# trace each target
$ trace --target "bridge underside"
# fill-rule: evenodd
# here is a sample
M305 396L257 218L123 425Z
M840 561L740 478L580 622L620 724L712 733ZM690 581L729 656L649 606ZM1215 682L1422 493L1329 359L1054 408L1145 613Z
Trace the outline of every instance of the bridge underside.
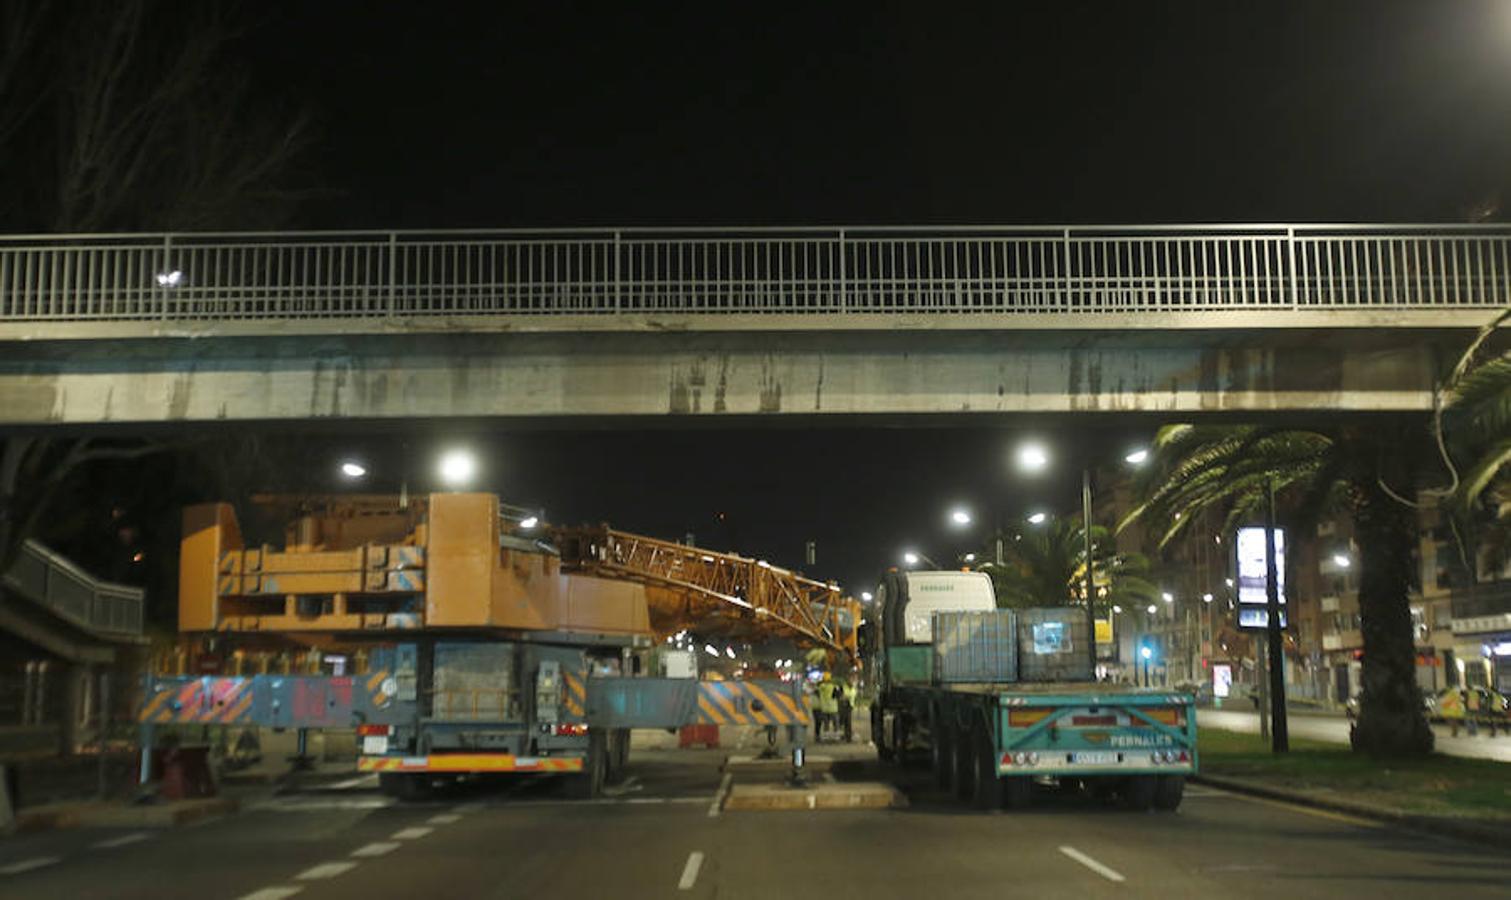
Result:
M532 417L659 417L909 415L1033 413L1149 413L1153 414L1425 411L1431 408L1434 376L1465 342L1465 330L1341 330L1125 332L922 331L346 334L7 342L0 357L0 425L37 426L268 420Z

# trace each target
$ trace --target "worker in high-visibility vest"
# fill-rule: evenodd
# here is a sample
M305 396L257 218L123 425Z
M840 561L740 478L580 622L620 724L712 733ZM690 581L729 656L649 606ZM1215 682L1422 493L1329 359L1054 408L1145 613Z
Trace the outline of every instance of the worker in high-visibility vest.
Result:
M832 730L837 723L840 706L839 701L840 687L826 671L817 689L818 731L815 736L816 742L822 739L822 733L826 725Z
M853 675L846 679L839 692L838 703L839 727L843 734L844 741L848 743L853 742L853 713L858 691Z

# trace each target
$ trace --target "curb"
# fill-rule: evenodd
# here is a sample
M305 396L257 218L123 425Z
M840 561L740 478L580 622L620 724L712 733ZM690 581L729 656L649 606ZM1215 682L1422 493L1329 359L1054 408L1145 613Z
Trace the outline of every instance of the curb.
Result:
M1237 779L1201 774L1188 777L1191 782L1229 791L1352 816L1441 837L1448 837L1491 847L1511 856L1511 825L1500 827L1481 825L1473 822L1414 814L1350 801L1322 799L1309 795Z
M878 783L834 783L797 788L781 785L734 785L723 803L723 810L766 811L788 810L803 811L901 808L909 805L907 799L893 785Z
M61 804L17 811L14 830L18 832L31 832L82 827L145 827L164 828L182 825L212 817L235 812L241 806L237 799L229 797L213 797L162 804L113 804L91 803Z

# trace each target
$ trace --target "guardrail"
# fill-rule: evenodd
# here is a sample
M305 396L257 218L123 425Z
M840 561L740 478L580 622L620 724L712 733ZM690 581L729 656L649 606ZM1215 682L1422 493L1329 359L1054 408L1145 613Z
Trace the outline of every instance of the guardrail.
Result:
M4 577L5 584L16 592L80 627L100 633L138 636L142 635L144 594L142 590L95 579L60 555L35 541L26 540L18 558Z
M728 229L720 230L632 229L505 231L240 233L0 237L0 320L247 320L448 316L661 313L1021 313L1490 308L1511 304L1511 230L1503 226L1250 226Z

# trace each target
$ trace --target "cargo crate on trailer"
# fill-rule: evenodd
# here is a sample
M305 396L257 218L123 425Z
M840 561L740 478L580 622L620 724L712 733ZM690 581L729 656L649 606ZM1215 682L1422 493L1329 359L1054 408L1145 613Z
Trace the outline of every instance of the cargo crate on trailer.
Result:
M1021 681L1085 681L1094 678L1088 650L1090 636L1085 610L1070 607L1019 609L1017 616L1018 674Z
M1017 617L1013 610L938 612L933 616L934 654L933 676L936 683L1003 683L1018 680L1018 660L1016 630Z

